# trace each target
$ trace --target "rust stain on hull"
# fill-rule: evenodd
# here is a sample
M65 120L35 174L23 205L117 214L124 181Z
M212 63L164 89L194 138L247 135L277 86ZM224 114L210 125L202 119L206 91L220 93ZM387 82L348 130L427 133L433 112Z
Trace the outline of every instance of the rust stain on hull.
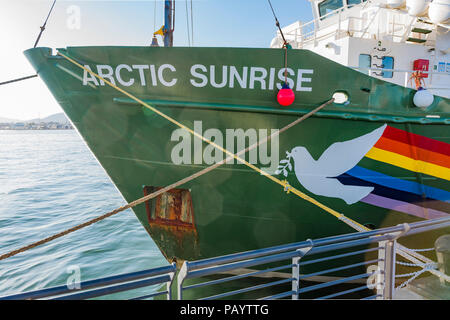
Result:
M145 202L148 221L152 236L155 241L160 248L164 248L163 253L169 261L187 256L195 255L197 251L198 237L197 230L195 224L194 209L190 191L187 189L173 189L153 199ZM153 193L163 187L144 186L144 196Z

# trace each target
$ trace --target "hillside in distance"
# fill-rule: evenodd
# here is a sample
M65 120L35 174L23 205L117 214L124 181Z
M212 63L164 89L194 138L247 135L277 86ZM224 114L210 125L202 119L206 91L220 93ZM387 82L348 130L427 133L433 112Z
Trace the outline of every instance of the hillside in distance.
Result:
M63 124L67 124L70 122L69 121L65 115L63 112L59 113L53 114L43 118L36 118L28 120L20 120L3 117L0 117L0 123L48 123L53 122Z
M40 119L38 118L25 121L23 122L28 123L34 122L35 123L43 122L47 123L50 122L54 122L64 124L69 123L69 121L65 115L65 114L61 112L62 113L57 113Z
M73 128L66 116L62 113L58 113L42 118L38 118L27 120L20 120L2 117L0 117L0 130L62 130L73 129Z

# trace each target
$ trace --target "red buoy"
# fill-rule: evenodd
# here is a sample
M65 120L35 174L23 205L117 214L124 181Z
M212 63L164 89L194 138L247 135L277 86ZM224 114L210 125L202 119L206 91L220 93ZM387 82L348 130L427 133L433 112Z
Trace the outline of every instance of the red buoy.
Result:
M279 104L283 106L287 106L291 105L294 101L295 99L295 95L292 89L291 90L287 84L284 84L281 90L278 92L277 96L277 100Z

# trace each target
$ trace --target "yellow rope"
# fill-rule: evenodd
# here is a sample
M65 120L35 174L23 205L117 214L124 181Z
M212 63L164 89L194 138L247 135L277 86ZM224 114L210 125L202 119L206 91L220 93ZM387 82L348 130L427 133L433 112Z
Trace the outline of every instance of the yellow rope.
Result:
M186 126L153 107L126 91L122 89L90 70L64 54L58 51L57 54L61 56L90 74L106 83L113 88L120 92L171 122L218 149L232 157L264 176L283 187L285 191L293 193L303 199L315 205L336 217L353 228L359 231L368 231L370 229L334 210L321 203L288 184L287 181L282 181L277 178L270 175L264 171L213 142Z
M98 78L102 80L112 87L119 91L175 124L214 146L231 156L221 161L192 175L153 193L112 211L96 218L64 231L0 256L0 260L2 260L20 253L75 231L116 214L126 209L131 208L139 204L155 197L180 185L192 180L201 175L208 172L221 165L230 159L234 158L241 162L277 183L283 186L287 193L291 192L328 212L359 232L369 231L370 229L326 206L289 185L286 180L282 181L269 175L263 171L205 138L173 119L142 101L131 94L119 88L60 52L57 53L69 61ZM398 254L415 263L421 263L420 259L428 263L433 261L415 252L411 252L402 245L397 244L399 250ZM317 108L283 128L280 132L284 131L315 113L333 101L332 99ZM441 271L430 269L429 272L441 277L442 275ZM248 148L239 152L240 154L245 152L263 142L259 142Z
M225 153L251 168L266 177L282 186L287 193L291 192L303 199L315 205L334 216L351 227L360 232L371 230L364 226L340 213L326 206L295 188L289 185L286 180L282 181L268 174L262 170L239 157L211 141L151 106L129 93L96 74L60 52L57 53L87 72L108 84L110 86L151 110L171 122L182 128ZM67 230L13 251L6 254L0 255L0 260L2 260L50 241L104 219L128 208L130 208L144 201L148 198L152 198L173 188L175 184L177 185L201 175L202 171L195 174L174 184L145 197L137 200L113 211ZM408 249L398 243L398 253L405 258L416 263L421 263L418 259L428 262L434 262L429 259L415 252L412 257L410 252L404 252ZM428 271L440 277L445 276L438 270L429 269ZM220 165L226 161L222 161L204 170L208 173L214 167ZM333 99L317 108L318 109L330 103Z
M164 193L187 183L221 166L233 158L230 156L189 176L175 182L146 196L140 198L105 214L53 235L17 249L11 251L4 254L0 255L0 260L8 258L46 243L73 232L114 215L127 209L132 208L156 197ZM237 155L244 154L258 146L269 141L274 137L279 135L294 126L308 118L332 102L333 98L292 122L269 136L238 152Z
M118 87L92 71L86 68L74 60L58 51L58 55L62 56L72 63L94 76L103 81L113 88L124 94L149 109L176 125L186 130L197 137L208 143L242 163L278 184L282 186L287 193L291 192L303 199L315 205L334 216L352 228L360 232L367 231L372 230L321 203L288 184L286 180L282 181L270 175L257 167L209 140L205 138L201 135L170 117L124 90ZM420 258L424 261L432 261L422 255L416 253L414 258L405 251L405 247L399 244L398 243L399 254L407 259L412 261L416 258ZM432 270L433 273L440 273L436 270Z

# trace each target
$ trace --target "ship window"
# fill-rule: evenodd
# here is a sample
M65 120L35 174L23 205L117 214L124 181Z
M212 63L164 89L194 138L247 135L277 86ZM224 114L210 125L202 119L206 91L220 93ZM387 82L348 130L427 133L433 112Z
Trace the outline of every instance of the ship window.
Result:
M349 6L351 6L359 4L362 2L368 1L366 0L347 0L348 7Z
M370 67L371 69L371 56L368 54L360 54L359 57L359 63L358 68L359 66L359 71L368 74L369 72Z
M384 56L382 59L382 68L385 69L394 69L394 58L389 56ZM382 77L385 78L392 78L393 76L393 72L391 71L383 71L382 73Z
M322 17L327 14L338 9L343 7L343 0L325 0L319 4L319 8L320 16Z

